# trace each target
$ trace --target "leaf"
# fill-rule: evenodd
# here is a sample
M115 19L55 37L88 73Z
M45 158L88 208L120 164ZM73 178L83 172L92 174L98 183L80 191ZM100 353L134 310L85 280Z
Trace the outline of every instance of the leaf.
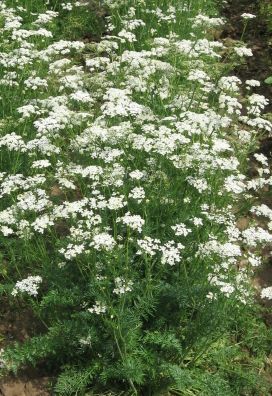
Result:
M272 85L272 76L268 77L265 81L266 84Z
M75 394L83 393L83 392L92 381L93 375L96 371L97 367L96 366L92 367L93 366L85 368L78 368L68 367L58 378L57 383L55 387L55 392L59 395L67 396L71 396Z

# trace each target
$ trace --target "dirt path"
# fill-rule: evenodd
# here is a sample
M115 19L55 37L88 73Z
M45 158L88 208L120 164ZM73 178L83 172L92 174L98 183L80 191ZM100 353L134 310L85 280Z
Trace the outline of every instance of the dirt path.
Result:
M0 384L0 395L3 396L49 396L50 394L46 389L48 382L48 378L42 378L30 380L26 378L19 379L11 379L7 382Z

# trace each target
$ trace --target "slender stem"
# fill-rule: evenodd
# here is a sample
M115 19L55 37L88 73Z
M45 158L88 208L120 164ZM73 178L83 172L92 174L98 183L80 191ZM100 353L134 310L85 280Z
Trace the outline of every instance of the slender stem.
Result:
M114 337L118 351L122 360L124 361L125 360L125 356L122 351L117 337L116 334L115 330L112 332L114 333ZM138 395L138 392L131 378L128 378L128 381L133 391L133 394L136 396Z

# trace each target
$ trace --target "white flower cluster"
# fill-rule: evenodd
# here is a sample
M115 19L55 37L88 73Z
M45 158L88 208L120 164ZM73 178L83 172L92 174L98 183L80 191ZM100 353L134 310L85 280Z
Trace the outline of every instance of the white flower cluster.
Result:
M133 230L135 230L139 232L139 233L142 232L142 229L145 223L145 220L140 217L142 216L138 215L133 215L129 212L128 212L121 218L117 219L118 222L121 222L126 225Z
M265 299L272 300L272 287L265 287L267 288L263 288L261 292L261 298Z
M128 292L132 291L133 282L130 280L125 280L125 279L121 277L117 277L116 279L115 277L115 288L113 289L113 293L118 295L122 295Z
M214 238L207 242L199 245L199 249L198 254L199 254L205 257L205 256L209 256L211 253L216 254L221 257L228 258L238 257L242 255L241 250L239 246L235 244L227 242L228 243L221 243Z
M235 287L231 284L222 280L215 276L214 276L210 278L210 281L211 285L214 285L218 287L221 293L225 294L228 298L229 297L235 292ZM211 295L209 295L209 298L211 298Z
M137 203L141 203L144 200L145 196L145 192L143 188L141 187L135 187L134 190L133 188L129 194L129 198L131 198L137 201Z
M31 89L34 91L38 89L47 88L48 86L48 84L46 80L41 78L37 76L32 76L34 77L30 77L24 81L26 88Z
M164 1L159 8L151 2L136 1L132 8L123 0L105 0L110 9L119 8L118 28L114 18L107 17L107 35L98 43L88 43L86 52L83 41L55 40L50 29L60 15L47 4L42 13L33 15L33 21L30 25L28 13L4 0L0 4L1 27L3 35L0 60L2 101L8 104L12 96L17 99L10 103L14 120L4 114L1 124L0 146L5 169L0 175L0 232L16 251L16 239L50 238L50 248L60 261L59 269L65 271L68 267L62 260L88 266L90 258L99 257L100 264L95 266L95 279L102 279L104 264L114 257L116 270L110 281L115 283L114 294L121 295L132 290L136 277L134 272L143 262L157 266L171 276L183 262L204 261L211 273L206 282L229 298L237 293L246 299L246 277L237 264L244 258L252 268L260 265L261 257L247 251L271 242L271 233L260 227L251 225L242 231L237 227L233 209L257 190L271 186L272 182L268 160L263 154L255 154L257 176L251 179L242 173L247 152L252 149L259 133L272 131L272 123L261 115L269 100L253 91L261 83L256 80L246 80L246 96L242 98L242 81L236 76L218 76L218 63L225 53L236 61L237 57L252 56L252 50L242 43L229 48L219 41L209 38L208 31L223 25L224 19L206 16L203 9L199 15L185 3L176 8ZM13 294L21 290L35 296L41 281L39 277L30 277L16 284ZM267 219L272 230L272 209L265 205L253 205L252 214ZM63 0L60 4L60 13L68 14L87 3ZM89 311L98 315L106 312L106 307L98 298ZM180 21L186 18L189 31L187 37L180 37ZM127 257L127 274L121 266L120 257ZM242 14L245 21L256 17L251 14ZM216 298L211 289L208 299Z
M185 237L190 233L193 231L189 228L187 227L186 226L184 223L181 223L171 227L174 230L175 234L175 235L180 236L185 236Z
M102 233L98 234L93 237L93 241L89 245L95 247L93 248L99 251L101 250L110 251L115 247L116 243L113 237L107 233Z
M30 276L20 281L16 282L15 286L12 292L12 295L15 296L20 292L22 293L26 293L30 296L32 296L36 297L38 293L39 286L43 279L39 276Z
M174 241L170 241L161 246L160 249L162 253L162 258L161 260L162 264L167 264L171 266L173 266L177 264L181 261L181 257L180 254L181 250L185 248L181 243L177 243L177 245Z
M243 13L241 16L243 19L248 20L256 18L256 15L248 13Z
M88 312L98 314L96 315L100 315L106 312L107 308L106 305L99 301L96 301L96 302L93 306L92 308L88 308Z
M144 239L136 241L140 249L138 252L138 254L142 254L143 253L152 256L154 256L160 248L161 241L157 239L153 239L149 237L145 237Z
M59 250L59 253L63 254L66 260L72 260L85 251L85 245L83 244L78 245L70 243L66 247Z
M251 247L255 247L259 244L267 244L272 242L272 234L260 227L251 227L247 229L242 233L242 234L246 244Z
M252 94L248 99L249 104L248 109L247 108L249 114L254 114L252 115L260 116L265 107L269 104L269 100L267 99L262 95L256 94Z
M143 179L145 175L143 171L142 173L141 171L137 169L137 170L130 172L129 176L133 179L138 180L139 180Z
M240 57L249 57L253 56L253 53L251 49L246 47L235 47L234 50L236 54Z
M48 9L45 13L41 14L39 14L37 19L35 20L34 24L39 25L43 25L49 23L53 20L59 15L58 12L53 11L49 10Z
M123 208L128 203L126 203L124 195L120 195L122 196L114 196L110 197L108 201L107 206L110 210L117 210Z
M192 27L195 28L200 27L215 28L224 25L225 21L221 18L211 18L205 15L199 14L193 19L193 23Z

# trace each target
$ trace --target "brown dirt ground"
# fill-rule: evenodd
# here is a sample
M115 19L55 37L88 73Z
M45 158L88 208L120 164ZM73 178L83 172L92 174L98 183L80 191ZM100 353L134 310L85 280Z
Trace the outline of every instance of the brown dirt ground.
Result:
M18 341L21 342L27 339L36 331L41 329L41 327L37 322L29 310L18 305L10 306L5 298L1 297L0 320L0 350L14 341ZM51 396L48 390L50 382L50 378L40 370L29 369L21 372L17 378L11 375L7 378L0 380L0 396Z

